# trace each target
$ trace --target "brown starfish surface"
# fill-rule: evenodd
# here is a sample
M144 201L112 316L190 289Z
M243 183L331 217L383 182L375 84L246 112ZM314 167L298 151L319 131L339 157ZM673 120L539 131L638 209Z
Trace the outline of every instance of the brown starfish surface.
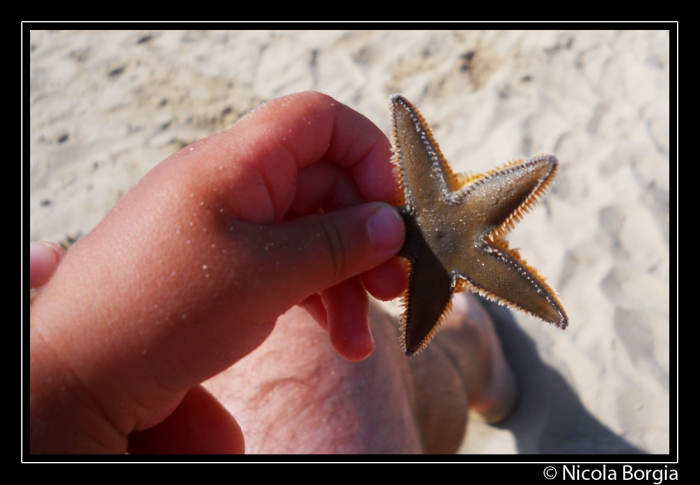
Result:
M505 237L515 224L547 190L557 171L558 161L555 156L545 155L512 162L483 174L471 175L453 173L441 152L427 124L417 109L400 94L390 96L394 158L403 191L402 198L396 201L406 226L406 240L399 254L408 259L410 266L408 288L404 297L402 344L406 355L411 356L424 349L449 311L453 294L458 291L471 290L497 302L522 311L564 329L568 323L566 314L555 292L534 269L528 266L515 249L509 248Z

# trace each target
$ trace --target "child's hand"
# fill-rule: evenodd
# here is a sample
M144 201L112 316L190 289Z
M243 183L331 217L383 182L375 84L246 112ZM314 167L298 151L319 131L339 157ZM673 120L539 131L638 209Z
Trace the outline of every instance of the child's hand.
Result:
M383 299L397 297L404 285L402 270L391 260L403 243L404 226L398 213L384 202L398 190L392 173L390 144L383 133L362 115L322 94L307 92L274 100L259 108L226 131L187 146L157 166L135 186L94 230L75 245L32 305L30 338L31 452L125 452L130 432L152 427L175 411L209 409L213 420L220 415L211 410L218 404L198 384L234 364L261 344L272 331L277 317L296 304L302 304L328 331L335 349L348 360L362 360L374 349L367 321L367 290ZM223 414L212 426L235 442L241 431ZM230 450L239 452L240 439ZM190 413L195 421L204 413Z

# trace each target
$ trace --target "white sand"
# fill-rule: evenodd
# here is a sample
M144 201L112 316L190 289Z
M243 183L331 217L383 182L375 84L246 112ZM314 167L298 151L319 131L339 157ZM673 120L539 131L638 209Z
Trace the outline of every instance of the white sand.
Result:
M553 189L541 205L524 218L509 238L513 246L557 288L571 321L565 332L520 314L508 315L498 328L524 393L516 414L498 429L471 420L463 451L470 453L574 453L669 452L669 34L664 32L32 32L30 62L30 214L31 240L62 241L73 235L86 234L147 171L180 147L223 129L264 100L307 89L321 90L369 117L386 132L389 126L388 95L399 91L416 104L431 125L445 155L457 171L484 171L507 161L544 152L557 154L562 164Z

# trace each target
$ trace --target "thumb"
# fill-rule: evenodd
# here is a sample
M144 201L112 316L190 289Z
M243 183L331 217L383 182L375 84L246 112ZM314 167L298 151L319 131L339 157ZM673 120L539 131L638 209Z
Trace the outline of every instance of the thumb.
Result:
M250 254L249 266L256 269L267 290L263 293L277 302L260 301L261 309L284 305L285 309L299 303L313 294L322 291L381 264L395 256L403 243L405 232L403 220L395 209L386 203L374 202L331 213L315 214L284 223L265 226L249 225L248 230L258 234L249 234L245 239L258 242L258 249Z

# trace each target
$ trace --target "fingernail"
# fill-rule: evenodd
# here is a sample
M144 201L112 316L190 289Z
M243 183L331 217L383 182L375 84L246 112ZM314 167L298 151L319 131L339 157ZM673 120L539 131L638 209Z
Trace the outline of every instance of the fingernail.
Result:
M404 233L404 224L398 212L390 206L386 204L381 204L377 210L371 215L367 223L368 236L373 249L378 252L382 252L392 250L398 250L403 241Z
M41 241L43 242L34 242L30 243L30 288L35 288L46 283L53 273L61 257L61 251L56 244Z
M30 243L30 256L32 260L36 259L41 261L42 263L51 264L55 264L59 259L59 255L57 245L53 243L42 241Z

